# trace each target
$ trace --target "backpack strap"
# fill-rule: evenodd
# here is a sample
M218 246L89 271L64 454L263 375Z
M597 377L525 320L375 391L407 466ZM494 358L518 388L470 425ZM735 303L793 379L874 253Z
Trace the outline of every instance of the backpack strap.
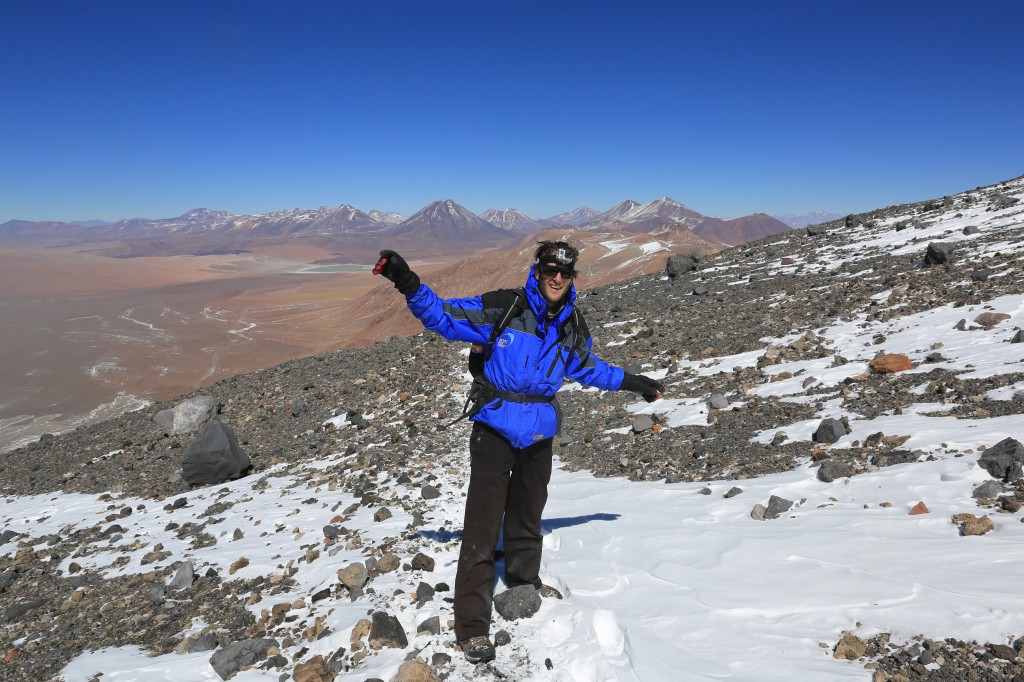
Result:
M579 315L578 310L574 307L570 316L560 332L558 340L558 348L555 356L547 372L549 378L553 372L554 368L561 356L561 349L563 342L568 341L569 350L564 363L568 363L572 353L575 351L575 347L578 340L579 326ZM585 362L585 358L580 357L581 362Z
M522 313L525 308L526 294L524 289L521 287L514 290L515 295L511 304L507 306L497 323L492 326L490 337L483 350L483 360L486 364L493 352L493 347L496 340L504 331L515 317Z

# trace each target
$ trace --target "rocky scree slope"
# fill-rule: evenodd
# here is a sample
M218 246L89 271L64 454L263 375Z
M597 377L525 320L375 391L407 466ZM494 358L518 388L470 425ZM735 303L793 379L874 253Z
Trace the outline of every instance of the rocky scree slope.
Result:
M318 509L326 497L345 495L350 504L333 501L323 538L297 538L297 554L260 576L202 567L169 609L166 584L187 564L184 555L131 536L130 520L156 512L183 545L195 552L246 534L219 527L225 488L191 489L180 477L181 459L192 433L168 438L151 418L180 398L41 441L5 455L4 495L39 495L56 492L95 494L109 512L90 527L36 538L22 526L0 529L0 637L11 646L0 679L49 679L81 650L136 644L155 654L270 640L277 645L262 652L267 666L298 678L323 663L323 677L359 666L389 629L383 615L353 629L352 645L319 662L305 661L301 643L322 638L331 626L316 604L345 599L375 614L384 613L396 592L432 595L441 617L431 625L440 651L451 642L444 582L434 584L422 532L457 544L459 492L434 489L437 471L465 477L466 423L444 428L461 410L466 383L464 349L428 333L360 348L320 354L217 383L188 395L213 395L219 404L218 418L232 428L255 465L249 479L254 490L271 488L280 480L309 493L302 505ZM728 409L707 408L706 424L670 427L632 414L633 395L569 390L560 395L567 423L555 451L567 467L638 480L738 480L794 467L810 458L830 458L853 473L922 457L885 440L822 452L785 436L787 425L815 417L824 401L840 398L844 409L867 417L929 401L951 405L954 414L975 418L1024 413L1022 394L1005 401L978 400L986 391L1024 380L1024 371L983 379L961 379L959 371L936 360L924 395L909 393L921 376L865 373L834 387L806 378L807 402L786 402L754 391L780 378L771 366L791 360L829 358L844 364L819 331L841 319L867 327L945 305L964 307L967 334L985 303L1024 289L1024 182L1020 179L938 200L894 207L762 240L681 266L673 278L658 274L588 291L579 298L600 357L635 371L663 373L668 397L688 396L700 402L723 393ZM868 655L879 679L974 679L957 675L986 662L983 679L1012 679L1022 670L983 647L931 639L917 648L872 641ZM273 605L257 616L252 607L294 588L300 566L347 553L359 557L370 583L339 578L328 590ZM437 676L500 676L501 670L474 671L436 651L427 667ZM147 570L112 579L86 560L102 553L104 562L128 564L139 550ZM398 530L374 534L345 528L345 520L370 512L380 527L396 514ZM956 244L955 257L949 263L921 267L928 245L936 241ZM757 361L725 372L714 371L720 357L749 352ZM920 673L920 656L941 649L943 664ZM866 354L885 351L885 334L878 333ZM780 432L770 444L751 441L766 429ZM189 629L198 617L206 624L201 633ZM397 635L385 647L407 647ZM544 663L522 660L523 671Z

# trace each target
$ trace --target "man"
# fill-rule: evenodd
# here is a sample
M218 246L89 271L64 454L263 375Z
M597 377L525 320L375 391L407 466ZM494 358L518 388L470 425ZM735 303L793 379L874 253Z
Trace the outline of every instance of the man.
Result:
M469 298L443 300L425 285L396 251L384 250L373 272L387 277L406 298L410 310L427 328L449 339L483 345L483 374L474 381L474 406L469 418L474 424L470 441L471 468L462 541L455 586L454 607L456 638L467 660L474 663L492 660L496 653L489 637L495 567L494 552L503 529L506 586L532 585L544 596L559 596L556 589L543 585L539 576L542 546L541 520L551 473L553 437L558 433L562 418L555 394L566 378L604 390L629 390L639 393L649 402L659 398L663 388L658 381L609 365L590 352L592 341L583 317L575 308L576 249L565 242L540 241L525 286L525 296L518 290L500 290ZM523 306L521 314L514 315L517 303Z

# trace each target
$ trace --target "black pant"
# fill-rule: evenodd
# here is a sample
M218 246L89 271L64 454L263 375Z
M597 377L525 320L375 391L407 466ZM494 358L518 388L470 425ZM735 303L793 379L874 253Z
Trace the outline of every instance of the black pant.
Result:
M542 548L541 516L547 499L547 489L552 467L552 438L547 439L523 449L516 448L490 427L475 423L470 441L471 471L461 548L455 586L454 612L456 636L459 641L489 634L495 573L494 553L504 517L503 531L505 559L505 578L508 588L530 583L539 588L542 584L539 577Z

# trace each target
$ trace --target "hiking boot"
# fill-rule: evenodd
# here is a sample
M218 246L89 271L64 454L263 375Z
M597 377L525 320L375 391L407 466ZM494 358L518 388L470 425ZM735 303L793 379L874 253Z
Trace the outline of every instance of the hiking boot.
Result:
M542 586L536 590L542 598L551 598L562 599L563 595L556 588L542 583Z
M489 661L495 659L495 649L488 636L477 636L459 642L460 647L467 661L475 664Z

